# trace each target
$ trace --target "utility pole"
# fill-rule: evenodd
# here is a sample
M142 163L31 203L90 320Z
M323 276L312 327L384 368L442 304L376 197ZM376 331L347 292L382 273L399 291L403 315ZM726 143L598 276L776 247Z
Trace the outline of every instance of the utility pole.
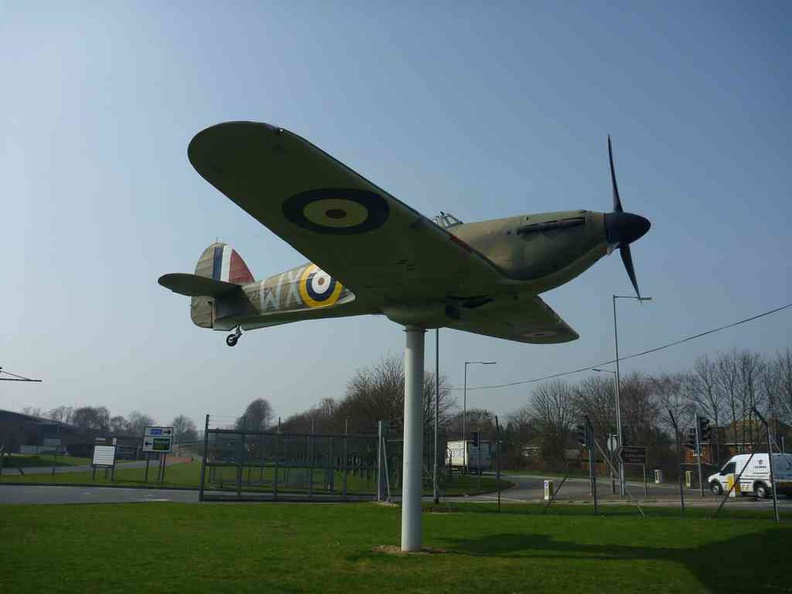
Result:
M598 507L596 481L595 462L595 451L594 444L596 440L594 433L593 427L587 414L584 417L586 425L586 440L589 453L589 459L591 492L593 497L594 505L594 514L598 515Z
M696 451L698 462L698 474L700 495L703 499L704 495L703 475L702 468L702 459L701 436L701 425L700 421L701 417L696 413L695 418Z
M439 502L438 469L438 436L439 414L439 388L440 384L439 373L439 327L436 331L436 360L435 383L434 432L434 451L433 478L433 487L434 503L436 506Z
M681 449L677 422L670 408L668 411L674 430L676 445L677 458L678 462L681 460ZM684 516L685 512L684 493L682 471L681 463L678 464L678 478L680 497L682 515Z

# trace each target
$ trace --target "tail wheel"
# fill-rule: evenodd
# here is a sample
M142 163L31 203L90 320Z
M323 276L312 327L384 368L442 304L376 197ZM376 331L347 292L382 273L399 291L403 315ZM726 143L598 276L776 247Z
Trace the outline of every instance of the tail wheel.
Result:
M239 337L234 334L232 334L226 337L226 344L230 347L232 347L236 345L238 341Z

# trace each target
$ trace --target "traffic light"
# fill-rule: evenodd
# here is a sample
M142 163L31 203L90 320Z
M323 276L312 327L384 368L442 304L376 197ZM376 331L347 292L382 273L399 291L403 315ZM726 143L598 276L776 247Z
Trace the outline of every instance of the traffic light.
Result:
M576 437L578 442L581 447L587 447L588 441L587 428L583 425L576 425Z
M686 442L686 446L693 451L697 451L696 436L696 428L689 428L687 432Z
M479 432L474 430L471 434L471 438L472 446L478 448L479 446Z
M710 425L710 420L704 417L698 417L699 429L699 437L701 443L710 442L711 440L712 428Z

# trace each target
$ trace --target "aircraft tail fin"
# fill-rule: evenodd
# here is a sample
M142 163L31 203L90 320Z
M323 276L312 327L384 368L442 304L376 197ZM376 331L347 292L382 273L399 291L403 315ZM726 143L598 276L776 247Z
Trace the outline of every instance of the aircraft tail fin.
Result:
M253 282L254 278L244 261L236 251L226 244L221 242L216 242L211 245L203 252L196 265L195 275L210 278L216 281L241 285Z
M212 328L214 324L216 299L230 295L242 285L254 282L254 278L241 256L227 244L220 242L212 244L203 252L196 265L195 274L176 273L166 274L159 278L159 284L177 293L191 297L191 318L195 325L206 328Z

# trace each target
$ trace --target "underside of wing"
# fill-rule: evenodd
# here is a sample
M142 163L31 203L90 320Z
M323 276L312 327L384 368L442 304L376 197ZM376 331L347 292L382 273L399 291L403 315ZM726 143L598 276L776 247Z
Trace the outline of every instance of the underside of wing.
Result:
M538 296L528 296L524 295L499 299L475 309L463 312L459 320L446 324L450 328L524 343L547 344L568 342L576 339L580 336Z
M354 291L359 298L382 303L393 301L404 303L443 299L448 295L467 296L505 280L489 260L416 211L390 195L301 137L282 129L259 123L234 122L216 125L201 132L191 141L188 152L191 163L203 177L257 220Z

